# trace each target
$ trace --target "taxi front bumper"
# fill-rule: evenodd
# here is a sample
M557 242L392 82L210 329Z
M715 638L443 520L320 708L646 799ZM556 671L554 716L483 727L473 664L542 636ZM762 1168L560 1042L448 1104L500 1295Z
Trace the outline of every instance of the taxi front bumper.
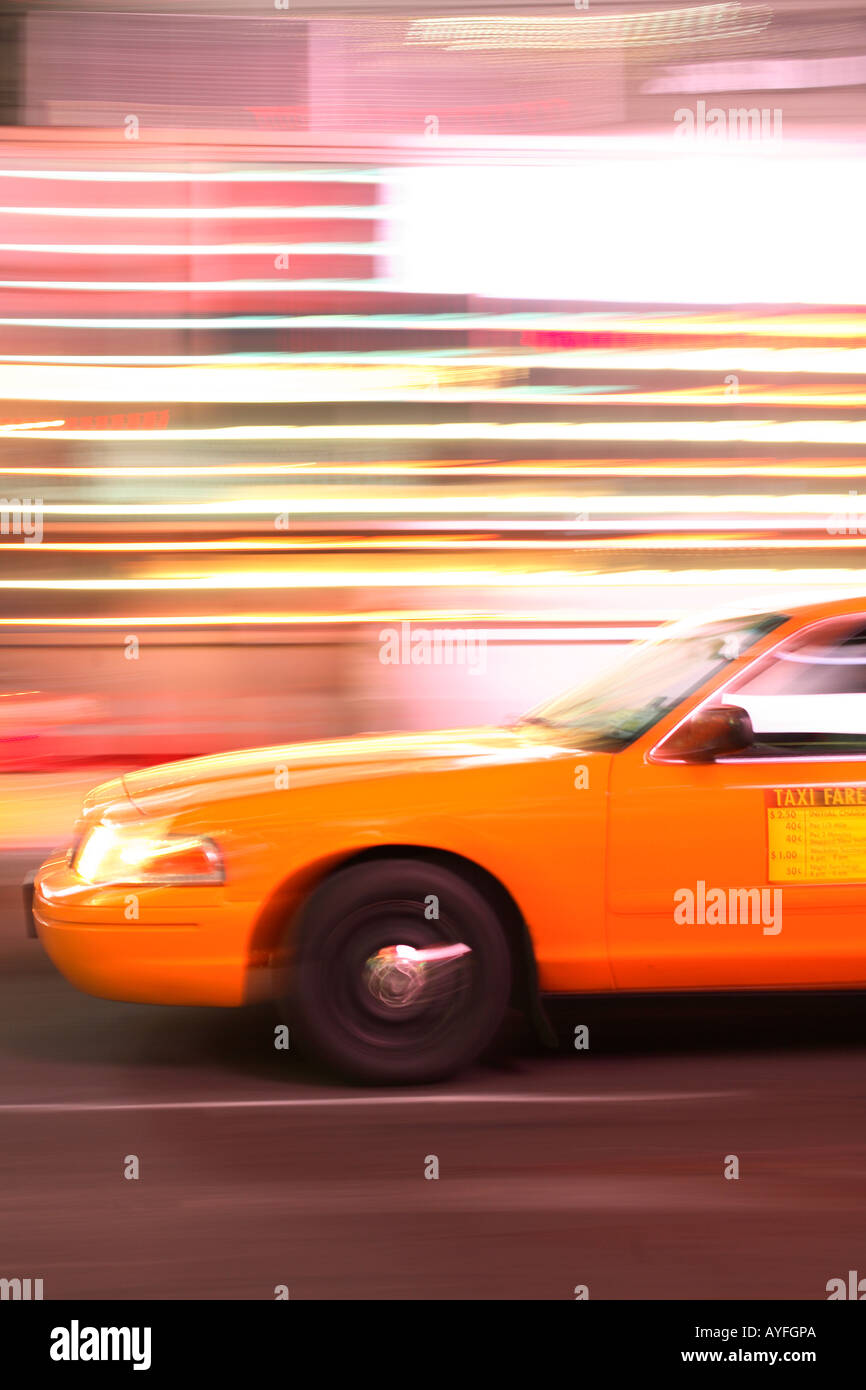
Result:
M72 984L86 993L110 999L148 1003L235 1006L268 996L268 954L250 949L255 917L254 904L229 901L222 886L129 888L124 886L96 887L83 881L70 867L65 853L54 856L40 868L32 885L24 884L25 904L36 934L54 965Z

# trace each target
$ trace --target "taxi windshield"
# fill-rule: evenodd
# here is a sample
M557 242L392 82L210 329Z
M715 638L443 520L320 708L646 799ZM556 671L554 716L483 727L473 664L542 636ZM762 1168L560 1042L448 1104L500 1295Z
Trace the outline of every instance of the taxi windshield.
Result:
M664 633L629 650L623 661L583 685L531 710L520 722L567 732L583 748L612 752L627 747L676 706L788 618L782 614L763 614L755 616L715 621L696 626L674 625Z

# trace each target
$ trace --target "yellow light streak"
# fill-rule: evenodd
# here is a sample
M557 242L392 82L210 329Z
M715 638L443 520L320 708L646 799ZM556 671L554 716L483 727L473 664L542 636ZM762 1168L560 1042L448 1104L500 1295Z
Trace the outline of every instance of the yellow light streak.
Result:
M419 478L446 481L450 478L526 478L535 480L584 479L592 478L703 479L743 478L864 479L864 463L825 458L784 461L757 458L730 460L704 460L699 462L668 460L644 462L625 459L618 463L593 459L565 461L540 459L505 462L497 460L452 460L430 465L407 459L375 463L342 463L320 462L290 463L240 462L231 464L183 465L4 466L0 462L0 476L42 478L146 478L178 480L201 478L336 478L383 478L404 481Z
M723 577L725 586L745 586L838 584L853 586L854 593L865 590L862 568L807 570L772 570L768 568L658 571L622 571L615 573L547 569L535 571L517 567L510 569L454 569L450 571L402 570L315 571L265 574L259 571L230 574L215 572L190 576L151 576L139 578L0 579L0 591L107 593L139 592L267 591L341 589L373 589L518 588L576 590L611 588L645 589L717 586Z
M760 33L771 23L772 11L764 4L721 3L680 8L569 17L529 16L437 17L411 21L405 44L467 50L538 49L556 52L585 49L662 48L679 43L690 44Z

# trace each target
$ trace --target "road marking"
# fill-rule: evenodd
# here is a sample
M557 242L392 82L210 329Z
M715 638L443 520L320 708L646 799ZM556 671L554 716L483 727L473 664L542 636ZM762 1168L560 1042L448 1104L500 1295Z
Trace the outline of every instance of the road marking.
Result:
M547 1095L542 1094L448 1093L414 1093L410 1095L368 1095L329 1097L264 1098L243 1100L113 1102L75 1102L0 1104L0 1113L58 1113L245 1109L365 1107L413 1104L595 1104L627 1103L631 1104L728 1098L746 1094L741 1091L681 1092Z

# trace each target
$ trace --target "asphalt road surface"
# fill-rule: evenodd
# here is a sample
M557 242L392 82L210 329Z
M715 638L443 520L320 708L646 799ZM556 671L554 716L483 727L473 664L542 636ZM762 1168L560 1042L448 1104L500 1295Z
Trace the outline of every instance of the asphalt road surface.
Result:
M825 1299L827 1281L866 1267L866 998L589 1004L564 1011L562 1050L550 1054L514 1020L484 1062L449 1084L413 1091L351 1089L273 1045L274 1017L268 1007L234 1011L126 1005L83 997L54 972L37 942L25 939L15 886L21 865L7 862L0 899L0 1277L43 1278L45 1298L160 1298L271 1299L283 1284L292 1299L573 1299L576 1285L587 1285L591 1299ZM579 1021L590 1026L590 1050L578 1052L567 1041ZM739 1179L724 1178L729 1155L739 1160ZM139 1161L139 1179L123 1177L132 1155Z

